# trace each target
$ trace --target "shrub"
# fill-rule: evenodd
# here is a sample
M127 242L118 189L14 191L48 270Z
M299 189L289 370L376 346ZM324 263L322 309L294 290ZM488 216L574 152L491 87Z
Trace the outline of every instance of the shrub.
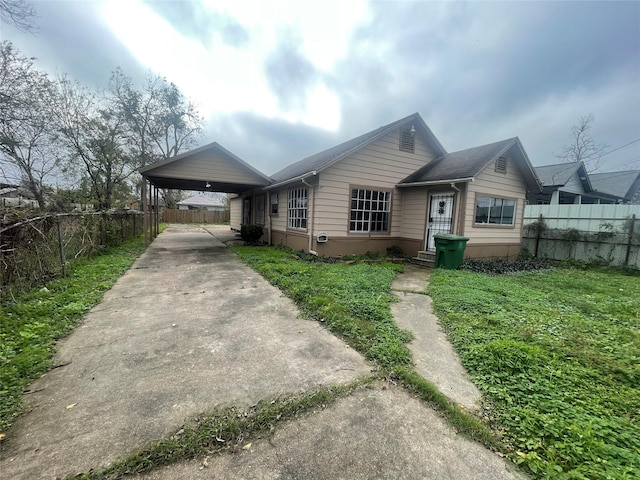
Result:
M494 259L486 260L476 259L466 260L459 268L463 270L491 275L497 275L528 271L533 271L551 268L553 265L549 260L537 258L525 258L521 257L513 261L502 259Z
M241 226L241 237L244 242L248 244L256 244L263 235L263 227L259 225L253 224L246 224Z

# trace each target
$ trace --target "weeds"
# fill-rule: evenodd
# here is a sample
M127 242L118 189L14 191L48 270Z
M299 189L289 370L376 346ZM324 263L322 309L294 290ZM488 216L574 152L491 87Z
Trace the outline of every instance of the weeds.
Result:
M226 451L239 450L249 442L269 433L278 425L297 417L318 410L325 409L339 398L347 396L357 389L374 381L376 377L367 377L346 385L323 388L296 396L262 401L246 410L241 410L234 407L222 408L201 416L193 418L171 436L139 450L124 459L98 471L92 471L72 478L87 480L114 480L128 474L138 474L147 472L160 466L183 460L206 456Z
M493 277L466 272L434 272L428 293L433 297L435 309L473 379L490 403L491 413L511 450L511 459L524 465L537 478L571 479L576 478L633 478L640 469L640 371L637 366L640 355L640 285L635 277L619 272L588 269L580 270L564 269L499 277Z
M103 295L131 265L144 249L143 240L139 238L105 251L101 254L90 259L81 259L71 263L68 276L48 283L43 287L4 303L0 312L0 431L5 430L20 411L23 392L29 383L50 369L56 341L70 332L86 312L101 300Z

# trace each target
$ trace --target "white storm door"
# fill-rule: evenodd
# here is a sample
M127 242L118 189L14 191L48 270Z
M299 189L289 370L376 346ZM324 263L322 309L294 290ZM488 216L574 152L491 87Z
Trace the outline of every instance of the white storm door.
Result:
M452 233L453 211L453 206L455 194L451 191L446 193L434 194L430 195L430 202L429 215L427 225L426 244L425 249L435 251L435 246L434 235L441 233Z

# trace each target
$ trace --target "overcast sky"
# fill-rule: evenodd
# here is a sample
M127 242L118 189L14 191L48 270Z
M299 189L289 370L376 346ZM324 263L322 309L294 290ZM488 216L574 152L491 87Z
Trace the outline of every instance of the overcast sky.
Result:
M120 0L42 0L34 2L38 13L36 34L17 32L12 26L1 25L0 38L12 41L23 55L37 57L36 66L52 74L63 73L97 89L106 87L111 71L119 65L128 75L141 80L148 68L168 78L198 105L207 122L201 144L216 141L268 175L297 160L417 111L449 152L519 136L534 166L559 162L555 157L570 140L570 130L580 116L594 115L592 137L615 151L603 156L600 171L640 169L640 2L471 2L323 0L307 1L214 0L184 1Z

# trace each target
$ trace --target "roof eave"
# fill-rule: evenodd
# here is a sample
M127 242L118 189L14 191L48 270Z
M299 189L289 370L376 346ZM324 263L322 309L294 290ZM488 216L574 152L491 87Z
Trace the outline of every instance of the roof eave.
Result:
M411 187L424 186L448 184L462 183L466 183L473 182L475 178L473 177L462 177L464 178L445 179L429 181L425 181L408 183L402 183L396 184L396 187L402 188L407 187Z
M263 188L266 190L271 190L288 184L297 182L302 180L308 177L316 176L320 171L313 170L308 172L289 179L268 185Z

